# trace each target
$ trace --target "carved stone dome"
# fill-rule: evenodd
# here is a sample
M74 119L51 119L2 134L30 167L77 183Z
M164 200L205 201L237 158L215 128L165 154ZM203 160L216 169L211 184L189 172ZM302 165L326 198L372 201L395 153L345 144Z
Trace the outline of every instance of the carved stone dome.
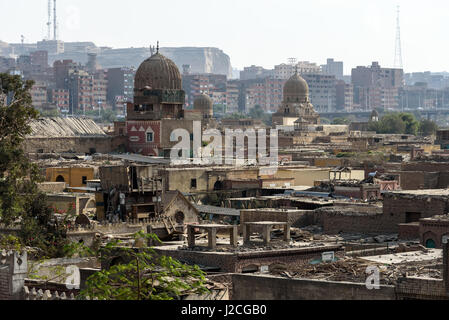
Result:
M160 89L169 89L182 90L182 78L179 70L174 62L159 53L158 52L140 64L135 76L135 89L139 90L148 87L153 90Z
M207 114L212 115L213 113L213 101L208 95L202 94L195 98L194 103L193 109L201 111L203 114Z
M284 99L285 102L304 102L308 100L309 94L309 88L307 82L298 74L296 73L285 83L283 91Z

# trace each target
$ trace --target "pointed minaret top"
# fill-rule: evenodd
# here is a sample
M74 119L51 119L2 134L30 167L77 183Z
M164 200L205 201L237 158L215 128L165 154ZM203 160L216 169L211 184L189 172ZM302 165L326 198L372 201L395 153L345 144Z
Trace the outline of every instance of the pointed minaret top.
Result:
M159 53L159 41L157 41L157 53Z

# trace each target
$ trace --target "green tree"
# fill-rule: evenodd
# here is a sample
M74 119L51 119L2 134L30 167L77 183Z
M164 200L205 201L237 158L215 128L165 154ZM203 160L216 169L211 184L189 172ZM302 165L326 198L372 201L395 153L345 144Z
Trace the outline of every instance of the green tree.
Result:
M401 134L405 132L406 126L406 125L398 113L391 113L386 115L379 121L378 128L378 133L388 134Z
M228 114L224 117L222 118L225 119L242 119L246 117L243 114L239 113L231 113L233 114Z
M63 243L64 233L64 228L59 226L52 211L47 205L45 195L39 192L37 185L43 179L37 166L30 161L23 149L23 145L26 135L31 133L30 122L38 118L39 113L32 105L30 90L34 81L22 81L21 77L0 73L0 223L9 226L20 226L20 237L23 244L39 247L44 250L51 249L51 255L57 251L58 245Z
M402 120L405 124L405 129L404 133L408 134L417 135L419 127L419 123L416 119L414 115L411 113L404 113L404 112L399 114Z
M119 240L108 243L102 250L102 257L118 257L122 262L94 274L87 279L85 290L81 291L79 298L83 299L87 296L101 300L172 300L177 299L183 294L195 293L200 294L209 292L204 285L206 280L205 275L197 266L188 266L170 257L159 255L147 245L148 240L159 241L155 235L139 232L134 235L135 243L140 244L132 248L122 246Z
M416 119L414 115L410 113L399 113L395 112L393 113L389 113L382 117L379 122L374 122L370 121L368 126L370 131L376 131L377 133L388 134L408 134L417 135L419 127L419 123Z
M351 120L347 118L336 118L332 120L332 124L337 125L349 125L351 122Z
M23 82L19 76L13 76L6 74L0 74L0 184L0 221L5 224L9 225L19 218L27 202L36 194L37 190L36 181L40 181L40 175L36 166L31 163L23 151L22 146L25 136L31 133L30 121L37 118L39 114L37 110L33 108L30 92L33 82L29 81Z
M249 117L253 119L261 119L262 121L265 112L264 111L260 105L255 105L254 108L250 109L249 113Z
M56 109L53 109L49 110L40 110L40 116L43 117L58 117L60 116L60 112Z
M419 131L421 135L426 136L434 135L438 129L438 125L433 121L424 119L425 120L421 120L419 124Z

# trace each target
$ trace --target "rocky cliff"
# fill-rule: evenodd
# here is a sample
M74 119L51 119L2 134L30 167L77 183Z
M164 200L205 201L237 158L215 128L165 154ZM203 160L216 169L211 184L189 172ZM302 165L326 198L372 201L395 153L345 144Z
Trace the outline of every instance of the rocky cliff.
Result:
M232 68L230 60L230 57L221 50L217 48L207 47L181 47L179 48L161 48L161 53L175 62L180 70L182 71L182 65L186 64L191 65L191 73L205 73L222 74L232 78Z

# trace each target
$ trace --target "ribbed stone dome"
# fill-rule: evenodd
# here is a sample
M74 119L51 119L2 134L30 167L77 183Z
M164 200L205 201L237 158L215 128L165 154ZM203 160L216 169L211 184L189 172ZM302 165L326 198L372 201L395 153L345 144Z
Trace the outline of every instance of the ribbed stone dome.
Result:
M174 62L159 53L158 52L140 64L135 76L135 89L143 89L146 87L153 89L171 89L182 90L182 78L178 68Z
M293 102L298 100L302 102L309 96L309 88L307 83L299 74L295 73L285 84L283 89L284 101L289 101Z
M198 110L205 114L209 115L213 115L213 102L211 98L207 95L205 94L201 94L195 98L193 108L194 110Z

